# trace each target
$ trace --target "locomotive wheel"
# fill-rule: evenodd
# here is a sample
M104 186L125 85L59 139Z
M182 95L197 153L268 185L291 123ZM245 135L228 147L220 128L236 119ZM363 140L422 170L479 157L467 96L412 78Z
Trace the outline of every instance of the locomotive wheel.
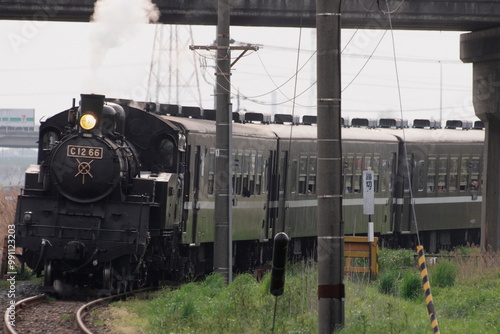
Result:
M54 281L53 272L53 265L52 261L45 261L44 268L44 286L52 286Z
M114 270L112 265L111 262L107 262L109 263L106 263L103 269L103 275L102 286L103 292L107 294L111 294L113 291L113 287L115 279L114 276Z
M114 268L112 262L105 263L103 270L102 289L102 293L109 294L117 293L121 293L132 289L132 285L130 281L129 282L130 275L127 274L127 270L124 268L122 268L122 272L121 274Z

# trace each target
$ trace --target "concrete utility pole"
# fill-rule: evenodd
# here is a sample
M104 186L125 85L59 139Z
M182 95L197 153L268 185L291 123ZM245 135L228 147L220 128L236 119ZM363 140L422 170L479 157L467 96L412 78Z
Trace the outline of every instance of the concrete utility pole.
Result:
M317 248L318 256L318 296L319 302L318 325L318 333L330 333L344 326L344 306L345 292L343 280L344 272L344 238L342 216L342 203L341 174L342 163L341 146L341 84L340 77L341 73L340 58L340 16L341 0L316 0L317 58L317 94L318 104L317 108L318 154L317 158L318 180L317 194L318 202L318 220L317 224L318 240Z
M232 115L230 99L230 51L229 47L230 31L230 9L229 0L218 0L217 50L216 89L216 143L215 166L215 183L214 187L215 197L214 232L214 271L219 273L225 277L228 283L232 281L232 268L231 264L232 256L232 216L231 169L232 149L231 145L232 129Z

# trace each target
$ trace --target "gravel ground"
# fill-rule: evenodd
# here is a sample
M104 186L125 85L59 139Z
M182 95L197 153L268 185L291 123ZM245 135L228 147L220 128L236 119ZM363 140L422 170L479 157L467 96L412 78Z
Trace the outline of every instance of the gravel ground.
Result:
M53 333L68 334L79 333L75 320L77 310L85 303L72 301L51 301L28 307L16 315L16 330L20 333L41 333Z
M77 330L76 321L76 313L79 308L88 301L60 301L53 300L34 306L30 306L17 314L15 325L17 331L22 334L27 333L59 333L64 334L81 333ZM16 302L25 298L43 293L41 285L35 283L18 281L15 285L15 300ZM1 319L1 324L0 333L4 333L3 328L3 323L5 311L13 298L8 295L13 293L11 289L3 289L0 291ZM90 330L96 333L105 333L110 331L105 326L89 325L92 321L85 319L85 321ZM97 309L90 312L90 318L94 314L101 314L102 310Z
M4 319L4 315L7 308L10 304L10 302L13 298L16 302L28 297L40 294L40 285L35 283L23 281L17 281L15 284L15 290L9 288L0 290L0 296L1 324L0 333L3 333ZM14 299L11 295L15 295Z

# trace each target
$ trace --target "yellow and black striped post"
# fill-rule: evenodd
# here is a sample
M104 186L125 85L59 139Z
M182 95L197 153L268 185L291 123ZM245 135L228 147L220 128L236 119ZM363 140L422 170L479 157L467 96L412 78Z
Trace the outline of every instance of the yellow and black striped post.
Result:
M427 308L431 323L431 326L435 334L439 334L440 332L438 326L437 316L436 315L431 293L430 284L428 278L428 274L426 266L425 257L423 249L423 246L419 245L417 246L418 260L418 264L421 278L426 299Z

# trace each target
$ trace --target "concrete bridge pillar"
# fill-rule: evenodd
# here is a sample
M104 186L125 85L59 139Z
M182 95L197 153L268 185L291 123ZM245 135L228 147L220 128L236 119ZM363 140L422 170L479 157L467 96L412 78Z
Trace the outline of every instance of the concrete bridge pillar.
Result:
M466 63L473 63L473 103L476 115L485 123L485 138L483 176L483 193L481 231L481 249L486 250L500 251L500 245L500 28L485 30L462 34L460 40L460 56L462 61Z

